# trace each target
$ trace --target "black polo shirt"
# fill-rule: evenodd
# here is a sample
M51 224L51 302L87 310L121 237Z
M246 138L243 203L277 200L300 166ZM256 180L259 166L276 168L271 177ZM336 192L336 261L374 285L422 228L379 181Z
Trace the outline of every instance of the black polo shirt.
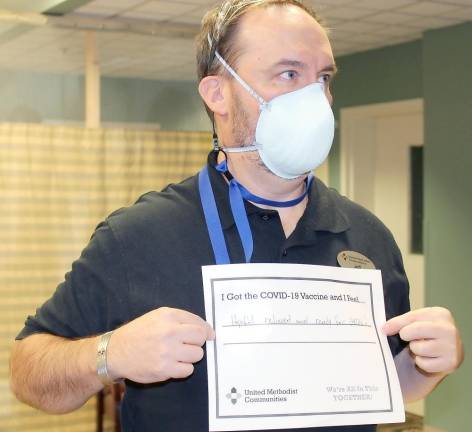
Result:
M154 309L164 306L183 309L204 317L204 308L201 267L215 263L198 192L198 177L194 176L176 185L170 185L161 192L150 192L142 196L133 206L116 211L97 227L88 245L51 298L39 309L34 317L28 317L24 328L17 338L21 339L34 333L44 332L69 338L77 338L98 334L115 328ZM253 263L293 263L337 266L337 253L346 250L357 251L370 258L382 273L387 318L409 311L408 285L399 251L390 233L376 217L315 179L306 210L290 237L286 239L277 211L264 210L246 202L246 208L254 239ZM193 375L187 379L149 385L143 385L128 381L122 407L122 425L125 432L201 432L208 431L208 408L206 360L197 363ZM232 264L244 262L243 250L229 206L227 184L214 168L216 157L212 152L209 157L209 172ZM376 426L345 427L306 429L302 431L374 431ZM398 337L388 339L394 356L404 347Z

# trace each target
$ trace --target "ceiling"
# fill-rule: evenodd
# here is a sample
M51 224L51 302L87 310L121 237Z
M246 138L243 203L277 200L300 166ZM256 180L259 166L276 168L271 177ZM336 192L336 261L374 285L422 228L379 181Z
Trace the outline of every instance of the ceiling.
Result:
M203 15L217 0L83 0L43 1L48 7L40 11L31 9L31 12L42 12L58 14L62 17L45 24L0 19L0 69L29 70L45 72L82 74L84 70L84 29L90 19L92 28L105 29L97 32L98 49L101 73L107 76L168 80L195 80L195 70L193 38ZM331 30L331 38L336 56L342 55L400 43L420 38L425 30L438 28L472 20L472 0L306 0L305 2L317 10ZM117 31L105 30L115 22L128 24ZM12 0L0 1L0 9L12 10ZM170 31L175 27L181 30L180 34ZM64 25L64 19L73 19L68 24Z

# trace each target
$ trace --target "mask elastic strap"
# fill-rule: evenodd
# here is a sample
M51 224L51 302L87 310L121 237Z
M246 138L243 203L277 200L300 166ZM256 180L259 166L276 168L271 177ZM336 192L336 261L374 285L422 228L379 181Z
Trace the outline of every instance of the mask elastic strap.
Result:
M223 66L242 86L258 101L261 106L267 105L267 102L252 89L237 73L222 57L216 49L215 51L215 56ZM210 47L212 47L211 39L209 35L207 35L208 42Z
M256 203L270 206L278 208L285 208L292 207L300 203L307 196L311 189L313 181L314 176L310 173L307 177L306 181L306 187L304 193L298 197L294 199L287 201L276 201L263 198L256 195L252 193L248 190L242 185L233 178L231 178L230 183L234 186L236 186L242 199ZM223 160L222 162L215 166L217 171L224 174L229 172L227 162L227 160Z
M222 147L222 148L225 152L226 153L241 153L257 151L260 149L260 146L256 144L253 145L252 145L241 147Z
M264 99L257 94L234 70L221 56L218 52L219 51L215 51L215 55L217 58L225 68L254 98L258 101L260 105L266 105L267 103Z

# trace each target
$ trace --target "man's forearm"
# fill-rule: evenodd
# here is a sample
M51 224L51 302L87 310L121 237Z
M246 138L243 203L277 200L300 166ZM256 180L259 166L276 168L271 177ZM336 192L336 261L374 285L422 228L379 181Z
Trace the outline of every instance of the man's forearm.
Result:
M70 340L46 334L37 334L28 337L24 340L15 342L12 352L10 363L10 378L12 390L19 399L32 406L50 413L65 413L81 407L89 398L103 387L96 374L96 350L98 341L96 337L77 340Z
M407 402L412 402L426 397L444 378L447 374L435 373L427 373L420 370L416 366L413 358L408 347L406 347L394 359L400 382L404 401Z

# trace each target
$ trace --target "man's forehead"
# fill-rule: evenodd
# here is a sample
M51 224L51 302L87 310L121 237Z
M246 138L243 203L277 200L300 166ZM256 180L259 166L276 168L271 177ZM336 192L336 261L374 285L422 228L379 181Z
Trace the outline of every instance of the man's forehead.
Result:
M287 61L300 61L300 58L319 57L327 57L326 61L332 61L332 53L329 41L325 31L313 17L300 8L293 6L271 6L273 7L256 8L248 12L240 21L236 41L242 54L262 55L268 62L273 61L279 62L283 59Z
M284 29L289 29L293 32L300 33L309 32L317 35L327 37L324 30L315 18L299 7L292 5L277 6L273 5L272 6L258 7L248 11L241 19L239 25L239 32L259 39L261 35L252 34L253 31L262 31L265 33L271 33L275 35L279 35L281 39L285 38L288 34L284 34L280 31Z

